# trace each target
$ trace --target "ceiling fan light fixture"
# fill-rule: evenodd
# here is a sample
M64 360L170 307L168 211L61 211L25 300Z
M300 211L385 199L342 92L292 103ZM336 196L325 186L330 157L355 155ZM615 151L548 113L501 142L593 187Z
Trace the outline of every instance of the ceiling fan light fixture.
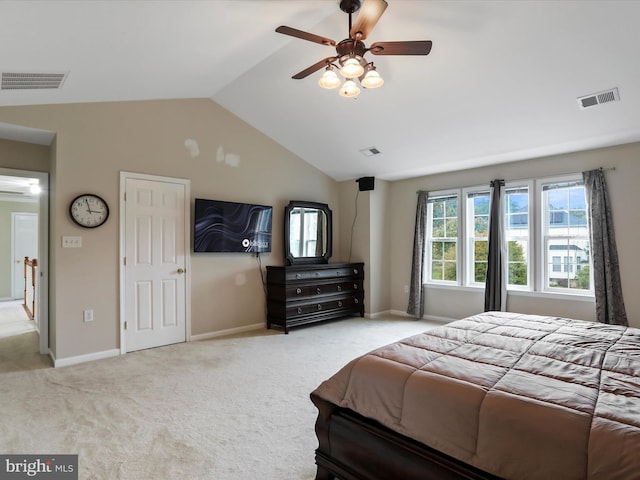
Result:
M344 97L357 97L360 93L360 89L352 79L348 79L343 85L339 92L340 95Z
M362 86L369 89L373 88L377 88L383 85L384 81L383 79L376 70L375 67L371 67L361 82Z
M327 66L326 70L318 82L319 86L325 89L333 89L339 87L341 82L339 78L331 66Z
M347 59L342 65L340 71L341 75L348 79L355 78L360 76L364 73L364 69L361 64L357 57L353 56Z

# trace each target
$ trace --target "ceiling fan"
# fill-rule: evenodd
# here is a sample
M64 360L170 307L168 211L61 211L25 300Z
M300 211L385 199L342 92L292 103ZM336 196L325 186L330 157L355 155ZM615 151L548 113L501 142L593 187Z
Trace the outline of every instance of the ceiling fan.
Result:
M355 97L360 93L360 89L352 79L358 78L361 85L366 88L375 88L381 86L384 82L376 70L373 62L368 62L364 57L368 51L373 55L428 55L432 47L432 41L419 41L376 42L367 48L363 42L369 35L388 6L386 0L364 0L361 5L361 0L341 0L339 5L341 10L349 15L349 37L337 43L331 39L286 26L279 26L275 31L280 33L316 43L335 47L336 55L327 57L294 75L292 79L302 79L324 67L325 71L318 84L324 88L336 88L340 85L341 81L334 71L336 67L346 79L340 91L340 95L347 97ZM358 16L352 25L352 14L359 10ZM340 66L333 64L337 60Z

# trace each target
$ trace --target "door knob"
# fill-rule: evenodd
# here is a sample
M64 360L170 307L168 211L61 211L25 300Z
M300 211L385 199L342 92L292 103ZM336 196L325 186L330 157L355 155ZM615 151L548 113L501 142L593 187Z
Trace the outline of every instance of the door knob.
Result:
M177 271L178 274L182 274L185 273L185 270L181 268L180 267Z

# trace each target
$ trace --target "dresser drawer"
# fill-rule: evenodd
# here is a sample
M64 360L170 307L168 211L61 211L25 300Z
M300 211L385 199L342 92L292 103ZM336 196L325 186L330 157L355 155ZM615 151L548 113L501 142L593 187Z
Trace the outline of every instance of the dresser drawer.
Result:
M347 310L357 308L360 306L361 298L350 296L350 297L326 299L322 301L310 303L291 303L286 306L286 318L294 318L311 314L321 313L342 310Z
M286 272L285 277L285 281L288 282L318 280L349 277L357 277L362 275L362 269L355 267L337 267L333 268L327 268L312 270L301 270L295 271L291 270Z
M302 285L287 285L285 288L285 296L287 301L294 301L298 299L321 296L341 294L356 292L362 289L361 281L348 281L317 283Z

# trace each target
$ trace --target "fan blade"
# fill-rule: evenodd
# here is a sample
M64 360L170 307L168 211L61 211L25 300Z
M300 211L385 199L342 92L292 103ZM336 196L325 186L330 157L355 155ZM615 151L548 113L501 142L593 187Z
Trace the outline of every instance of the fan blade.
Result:
M302 79L331 63L338 58L334 56L332 57L328 57L322 60L302 71L298 73L291 78L295 79Z
M298 38L316 43L322 44L330 46L335 46L336 42L333 40L313 34L285 26L280 26L274 31L280 33Z
M358 40L362 40L366 39L373 29L389 4L384 0L365 0L359 10L360 10L355 22L350 31L350 37Z
M401 41L397 42L377 42L371 45L369 49L370 52L375 55L427 55L430 53L432 46L432 41Z

